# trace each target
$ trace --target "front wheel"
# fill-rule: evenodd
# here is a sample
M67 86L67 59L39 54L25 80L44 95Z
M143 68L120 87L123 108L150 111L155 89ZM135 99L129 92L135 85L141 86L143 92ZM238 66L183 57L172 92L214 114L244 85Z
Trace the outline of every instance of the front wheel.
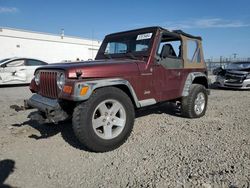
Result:
M192 84L190 88L190 91L188 96L182 98L181 106L181 110L182 114L184 117L193 118L198 118L204 116L206 111L208 97L206 89L203 85L197 84Z
M121 90L117 88L111 87L106 88L102 88L95 91L90 98L90 99L78 105L75 109L73 115L73 129L76 136L81 143L91 151L99 152L103 152L112 150L120 146L124 142L126 141L132 130L134 122L134 107L128 95Z

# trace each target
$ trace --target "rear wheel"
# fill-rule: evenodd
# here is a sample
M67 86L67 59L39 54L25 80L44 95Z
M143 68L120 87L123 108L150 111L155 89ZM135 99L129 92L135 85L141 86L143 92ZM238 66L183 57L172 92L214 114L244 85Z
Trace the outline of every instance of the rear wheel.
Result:
M129 97L121 90L117 88L111 87L103 88L96 90L90 98L90 99L78 105L75 109L73 115L73 129L76 136L81 143L86 147L92 151L101 152L109 151L114 149L118 147L126 141L132 130L134 122L134 107Z
M182 114L184 117L193 118L198 118L204 116L207 106L207 100L208 98L206 89L203 85L197 84L192 84L190 88L190 91L188 96L182 98L181 109Z

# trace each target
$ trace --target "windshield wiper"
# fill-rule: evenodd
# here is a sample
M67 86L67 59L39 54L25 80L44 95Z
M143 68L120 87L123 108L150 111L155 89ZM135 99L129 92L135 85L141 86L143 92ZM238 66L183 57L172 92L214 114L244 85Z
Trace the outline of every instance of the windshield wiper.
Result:
M107 53L103 53L103 55L107 58L112 59L111 55Z
M134 53L128 52L124 54L127 55L125 56L132 58L130 59L139 60L132 54Z

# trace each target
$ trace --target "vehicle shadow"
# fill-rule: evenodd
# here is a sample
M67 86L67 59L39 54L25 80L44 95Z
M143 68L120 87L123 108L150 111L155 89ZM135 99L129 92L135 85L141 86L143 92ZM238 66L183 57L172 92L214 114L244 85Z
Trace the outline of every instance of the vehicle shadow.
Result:
M3 188L11 188L11 186L6 184L4 184L4 183L11 173L13 173L15 168L15 161L14 161L10 159L4 159L6 160L1 160L0 163L0 187Z
M62 137L68 144L77 149L83 150L85 151L89 151L88 149L81 145L79 141L76 138L74 134L71 121L59 122L61 123L55 124L49 123L43 124L39 124L38 122L31 120L26 121L20 124L12 124L13 127L18 127L29 126L35 129L40 133L38 134L32 134L28 136L29 138L37 140L46 139L54 136L60 133ZM137 118L145 116L152 114L167 114L180 117L180 113L175 105L170 103L164 103L156 105L150 107L139 109L141 110L136 110L135 118L136 117ZM35 112L30 112L33 113Z
M14 124L11 126L18 127L29 126L35 129L40 133L38 134L32 134L28 136L29 138L37 140L46 139L54 136L60 133L62 137L68 144L77 149L88 151L89 151L87 148L83 147L80 143L76 138L73 131L71 121L59 122L61 123L55 124L49 123L43 124L39 124L38 122L31 120L29 120L20 124Z
M216 85L217 84L212 83L209 85L209 89L212 90L216 90L220 88Z
M180 106L177 106L176 104L169 102L164 102L166 103L162 103L154 105L147 107L141 108L137 110L136 111L136 118L142 117L145 116L152 114L167 114L173 116L180 117L182 118L180 110Z

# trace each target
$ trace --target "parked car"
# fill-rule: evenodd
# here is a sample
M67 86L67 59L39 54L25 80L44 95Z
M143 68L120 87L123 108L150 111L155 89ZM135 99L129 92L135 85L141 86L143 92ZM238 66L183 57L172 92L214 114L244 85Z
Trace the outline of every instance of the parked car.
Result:
M214 84L219 87L223 88L242 89L250 89L250 62L236 62L228 65L227 67L223 68L220 67L214 70L213 72L216 76L216 80Z
M175 31L171 31L158 27L149 27L140 29L112 34L106 36L97 54L96 58L92 61L56 64L36 69L35 78L31 81L30 89L34 93L32 97L26 101L26 107L38 108L38 112L30 115L31 119L44 123L49 122L55 123L72 118L73 128L75 134L78 139L84 146L90 150L100 152L113 150L125 142L132 130L134 123L135 113L135 109L167 101L175 102L181 105L181 112L184 117L193 118L198 118L205 115L209 91L208 86L207 70L204 62L201 37L190 35L179 30Z
M0 61L0 85L4 85L21 84L29 84L34 76L34 73L36 69L37 68L44 65L45 65L49 64L45 62L37 59L23 58L8 58Z

